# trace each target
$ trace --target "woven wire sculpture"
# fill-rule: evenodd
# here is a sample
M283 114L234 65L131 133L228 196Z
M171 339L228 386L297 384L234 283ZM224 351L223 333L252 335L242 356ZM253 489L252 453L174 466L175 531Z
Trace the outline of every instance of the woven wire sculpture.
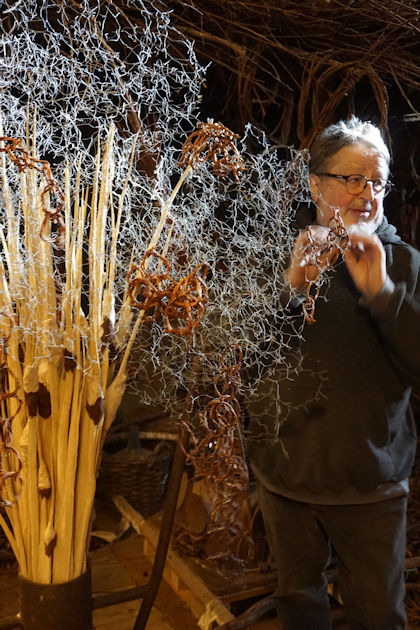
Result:
M17 459L2 467L5 499L12 502L18 493L17 476L33 472L25 488L41 518L32 520L41 555L36 569L29 560L27 543L19 538L19 523L11 507L8 513L16 539L10 534L23 574L33 576L38 570L42 580L64 581L69 566L82 570L90 510L77 488L93 499L97 467L104 436L118 409L126 384L135 390L140 403L158 403L177 414L188 390L194 392L194 406L203 410L199 428L191 417L192 457L199 468L203 452L224 480L223 519L235 525L233 505L245 488L246 466L239 439L240 414L232 395L258 397L260 382L276 405L280 425L289 412L278 385L282 379L293 378L300 366L300 350L291 350L293 340L300 340L305 323L302 311L289 313L284 272L296 235L294 217L301 204L308 204L307 154L286 147L281 151L270 146L265 136L248 125L241 138L219 123L198 121L197 116L203 73L191 44L170 26L169 15L148 1L137 3L144 24L131 30L109 31L117 16L112 5L104 18L98 1L56 5L61 26L49 21L48 3L30 2L7 6L16 28L3 19L1 42L8 55L0 59L2 178L1 218L3 226L1 311L13 322L11 338L5 340L3 357L15 377L17 395L25 402L15 417L8 409L10 399L4 398L2 446L22 453L23 469ZM58 489L68 483L75 495L74 514L82 518L74 545L64 535L69 521L60 504L52 508ZM78 440L72 414L63 414L66 409L80 409L80 440L71 442L72 457L66 455L69 445L60 438L56 443L57 465L49 448L56 438L57 414ZM241 348L241 370L248 378L238 380L239 362L219 362L222 348ZM167 55L167 41L182 47L185 61ZM125 52L118 55L105 42L112 31ZM193 389L192 358L200 361L200 386ZM63 384L63 406L49 393ZM70 542L79 553L73 563L67 563ZM73 471L62 469L65 461L74 462ZM15 440L12 448L10 426L12 417ZM215 373L220 375L213 396ZM220 532L217 518L211 528Z

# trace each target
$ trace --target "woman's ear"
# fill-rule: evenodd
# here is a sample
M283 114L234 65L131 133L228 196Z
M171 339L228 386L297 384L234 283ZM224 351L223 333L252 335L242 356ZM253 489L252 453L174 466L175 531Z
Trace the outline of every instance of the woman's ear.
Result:
M318 200L320 195L319 187L319 183L320 181L319 176L316 175L312 173L309 176L309 181L311 196L314 203L317 203Z

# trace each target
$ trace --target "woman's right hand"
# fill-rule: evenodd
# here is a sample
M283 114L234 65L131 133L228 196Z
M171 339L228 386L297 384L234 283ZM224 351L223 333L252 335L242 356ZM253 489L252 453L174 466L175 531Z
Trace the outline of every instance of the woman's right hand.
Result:
M293 248L290 265L286 271L286 277L289 284L292 289L302 290L306 288L308 284L316 281L319 276L329 265L338 252L338 248L329 244L328 240L329 228L317 225L310 225L299 233Z

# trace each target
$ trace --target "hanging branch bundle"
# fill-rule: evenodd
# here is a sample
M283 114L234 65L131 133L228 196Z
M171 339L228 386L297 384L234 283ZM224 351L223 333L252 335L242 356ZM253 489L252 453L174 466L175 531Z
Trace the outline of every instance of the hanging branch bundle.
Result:
M420 11L416 3L402 3L397 0L389 0L385 6L377 0L350 3L337 0L301 4L287 0L257 4L252 0L236 0L204 2L200 0L181 4L169 2L174 8L174 17L179 30L197 40L197 49L204 59L212 60L218 78L210 88L219 92L221 82L226 90L225 111L228 117L239 113L242 125L248 121L267 125L271 136L285 143L295 140L294 126L298 129L298 139L306 148L318 131L331 122L335 112L343 106L353 113L354 103L363 82L372 102L372 110L376 106L381 124L387 129L388 88L392 85L401 98L402 106L411 114L416 113L416 100L411 96L420 90L416 45L420 29L419 23ZM120 0L119 5L126 8L129 19L136 19L126 0ZM274 122L268 114L271 110L276 113Z
M204 482L207 498L211 503L209 519L203 532L193 534L180 525L177 529L176 543L190 553L203 553L203 549L207 549L206 557L214 561L236 565L241 562L237 551L248 534L240 515L247 498L248 482L248 473L242 441L241 410L238 398L241 383L240 372L243 359L242 349L237 343L224 349L221 355L219 370L214 379L214 397L198 414L198 426L182 421L182 426L190 435L191 446L186 454L187 462L192 464L194 471L193 481Z
M321 286L324 280L323 274L334 267L338 257L345 251L349 243L349 235L337 208L335 208L334 213L328 224L328 232L323 243L315 243L312 236L311 227L307 226L306 231L309 243L306 253L306 259L309 268L317 269L317 280L306 278L307 285L306 294L306 298L302 306L304 316L307 323L311 324L315 322L315 304L319 294ZM311 291L315 285L315 292L311 295Z
M207 266L202 264L196 267L192 273L176 282L170 275L170 265L167 259L151 249L144 256L140 266L132 265L128 275L128 293L131 305L145 312L144 321L155 321L162 314L165 324L164 328L165 332L190 336L203 315L208 296L207 287L204 280L208 270ZM150 273L147 269L147 263L152 256L163 262L165 269L165 273ZM175 321L179 323L174 325Z
M239 183L239 176L242 171L246 170L244 163L235 145L235 141L239 136L233 132L221 123L211 120L206 123L198 123L198 129L189 136L184 144L182 154L179 163L182 166L190 165L211 160L215 174L223 178L232 172L235 181Z

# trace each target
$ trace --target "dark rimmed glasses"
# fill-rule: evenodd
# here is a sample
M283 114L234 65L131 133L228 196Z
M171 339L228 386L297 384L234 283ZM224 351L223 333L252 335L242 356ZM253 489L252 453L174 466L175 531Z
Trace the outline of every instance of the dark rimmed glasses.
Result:
M344 180L346 185L347 191L351 194L356 195L362 193L370 182L372 184L372 188L375 194L378 194L384 191L384 196L388 194L393 184L389 180L380 178L374 180L366 178L364 175L359 174L343 175L328 173L317 173L318 176L322 176Z

